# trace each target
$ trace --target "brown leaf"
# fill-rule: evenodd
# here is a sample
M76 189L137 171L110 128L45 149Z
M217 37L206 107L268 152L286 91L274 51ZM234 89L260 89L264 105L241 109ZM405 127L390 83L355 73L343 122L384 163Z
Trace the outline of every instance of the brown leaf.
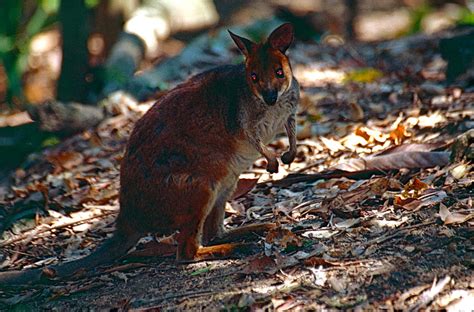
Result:
M21 112L12 114L8 116L0 116L0 128L5 127L14 127L25 124L32 123L33 121L28 113L25 111L26 112Z
M272 274L277 271L277 267L275 261L270 257L263 255L264 256L259 256L251 260L242 268L242 272L246 274L257 273L265 272L268 273Z
M394 204L408 210L414 210L430 204L436 202L435 198L430 196L438 191L432 189L428 191L429 185L423 182L415 177L406 184L402 193L396 196L394 200ZM424 199L420 198L423 194L429 196L425 196ZM441 197L440 201L444 198L441 194L440 196Z
M411 180L405 185L404 190L402 194L404 196L407 198L418 198L421 194L423 192L429 188L429 185L423 182L417 178L415 176L415 178Z
M109 185L96 185L92 187L91 186L89 194L80 201L80 203L89 203L91 202L97 204L105 204L119 197L118 189Z
M427 189L417 198L410 197L408 198L403 198L403 196L399 196L395 197L394 204L403 208L407 210L411 210L412 211L417 210L423 207L430 206L441 202L447 195L445 191L441 190Z
M448 164L450 153L448 152L402 152L378 156L374 156L360 159L353 159L338 165L332 168L350 172L375 170L378 171L386 171L405 168L409 169L428 168L439 166L444 166Z
M357 127L355 131L355 134L363 138L367 141L371 138L371 136L367 131L366 132L364 127Z
M396 129L390 132L390 139L397 145L401 144L406 137L410 137L411 135L403 125L399 124Z
M367 141L373 143L373 142L384 143L389 137L389 135L383 133L377 130L372 129L365 127L358 127L355 132L356 135L360 136L366 140Z
M415 207L418 207L421 202L420 200L413 198L404 198L401 196L396 196L394 200L394 205L402 207L408 210L412 210L414 206Z
M345 148L342 144L337 141L333 139L328 139L324 137L322 137L320 138L323 143L331 152L335 153L339 151L345 150Z
M56 154L51 155L47 157L48 161L49 161L56 167L55 169L56 173L61 172L60 168L67 170L69 170L81 164L82 163L84 158L82 154L77 152L71 151L63 151L65 152L60 152Z
M355 179L366 178L374 174L379 173L385 174L389 170L399 170L403 168L410 169L432 168L438 166L442 167L449 163L450 152L435 152L417 151L397 152L401 149L393 149L394 152L389 152L364 158L354 159L345 162L330 168L320 173L312 174L291 174L281 180L273 182L274 185L285 186L301 182L310 182L322 179L326 179L344 177Z
M370 196L370 190L367 186L363 188L355 189L355 190L341 194L340 197L341 198L344 205L348 205L352 203L359 202ZM336 206L340 206L339 202L338 204L337 202Z
M440 204L439 216L444 223L445 225L452 224L460 224L465 222L473 218L474 218L474 213L464 214L456 212L450 212L446 206L442 204Z
M376 195L381 196L389 189L395 189L399 190L402 188L401 184L398 180L391 178L386 177L382 177L374 180L369 183L369 187L372 193L372 194Z
M410 144L396 145L388 148L374 155L375 156L377 156L397 153L404 152L429 152L440 148L446 145L445 143L412 143Z
M246 209L243 203L235 202L235 201L231 203L229 202L227 202L225 206L225 213L228 214L233 214L239 216L245 216L246 214Z
M350 119L353 121L360 121L364 119L364 112L360 105L359 104L355 102L351 102L349 105L350 111Z
M305 266L318 267L322 265L326 265L333 266L335 265L329 262L325 259L321 257L314 256L303 261Z
M279 227L276 227L268 232L265 239L266 243L282 246L280 247L285 248L289 246L298 246L298 247L302 246L302 243L300 238L292 232L290 230Z
M231 198L236 199L243 196L252 190L258 182L259 178L249 179L241 178L243 179L239 179L237 186Z

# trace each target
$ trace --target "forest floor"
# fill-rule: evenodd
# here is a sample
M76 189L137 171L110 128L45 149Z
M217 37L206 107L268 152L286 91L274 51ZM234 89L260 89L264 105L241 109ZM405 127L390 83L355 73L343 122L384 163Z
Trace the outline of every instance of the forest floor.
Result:
M136 257L161 250L151 235L140 242L133 257L90 277L22 288L14 287L0 290L0 309L21 311L50 310L66 311L91 309L134 310L140 311L200 309L252 310L258 308L273 310L313 309L418 310L422 308L464 310L474 306L473 241L472 164L461 159L463 147L458 137L474 127L474 91L445 83L446 64L437 48L439 35L419 36L378 43L331 44L295 43L290 52L294 73L303 88L298 117L298 156L293 164L281 168L278 174L268 175L261 159L243 175L239 192L226 208L226 226L230 228L258 222L276 222L279 226L268 234L248 239L237 252L228 258L177 265L171 248L163 257ZM90 129L38 154L23 168L15 171L13 187L2 203L3 237L0 243L1 270L24 269L77 258L91 251L112 232L118 208L118 184L120 161L126 141L134 122L150 107L151 103L134 104L124 100L120 112L94 129ZM348 161L382 152L372 159L389 158L390 166L370 173L359 166L354 170L347 169ZM339 177L321 179L313 174L338 166L345 169ZM280 153L285 149L287 140L282 136L270 145ZM460 157L448 157L452 149ZM416 165L409 165L414 157Z

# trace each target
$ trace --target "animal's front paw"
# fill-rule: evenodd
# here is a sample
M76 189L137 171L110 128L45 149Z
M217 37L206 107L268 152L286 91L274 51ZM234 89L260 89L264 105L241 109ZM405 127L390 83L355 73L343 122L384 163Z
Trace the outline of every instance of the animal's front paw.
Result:
M266 170L270 173L278 173L279 165L278 161L276 157L269 159L267 159L268 162Z
M295 152L287 151L281 157L282 162L287 165L292 163L294 160L296 156L296 154Z

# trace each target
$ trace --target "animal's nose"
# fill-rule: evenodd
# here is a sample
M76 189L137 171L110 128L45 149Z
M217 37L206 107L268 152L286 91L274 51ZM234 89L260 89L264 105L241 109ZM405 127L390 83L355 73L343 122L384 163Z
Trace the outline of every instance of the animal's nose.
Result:
M275 90L270 90L266 91L262 91L262 96L266 104L270 105L274 105L276 103L278 95L278 92Z

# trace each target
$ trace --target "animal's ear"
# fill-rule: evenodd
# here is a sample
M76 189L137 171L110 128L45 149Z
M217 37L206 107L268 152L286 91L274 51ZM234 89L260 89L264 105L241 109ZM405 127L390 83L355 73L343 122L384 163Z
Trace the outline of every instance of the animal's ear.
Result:
M254 43L248 39L241 37L233 33L229 30L228 31L231 37L232 38L239 49L244 55L246 57L248 56L251 50L253 45L255 45L255 43Z
M294 32L292 24L288 23L284 23L273 31L268 38L268 42L271 47L280 50L283 54L288 49L292 42L294 37Z

